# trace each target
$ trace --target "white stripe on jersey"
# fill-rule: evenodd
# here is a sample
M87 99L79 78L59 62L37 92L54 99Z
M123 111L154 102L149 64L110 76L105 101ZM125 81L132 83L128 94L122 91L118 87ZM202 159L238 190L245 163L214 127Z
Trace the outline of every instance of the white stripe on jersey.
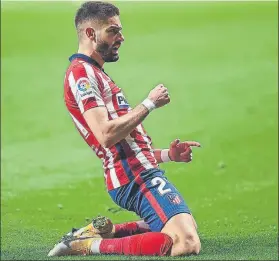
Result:
M113 160L113 156L111 152L108 148L104 148L106 152L107 157L109 158L108 160L108 164L107 168L108 167L110 171L110 175L113 186L114 187L116 188L120 186L120 183L117 177L116 172L114 166Z
M72 92L78 105L81 112L82 114L84 111L84 107L81 99L77 89L76 82L72 71L69 75L68 79L69 81L69 85Z
M101 95L100 91L98 87L98 85L94 71L92 67L93 66L88 65L87 63L83 63L83 65L86 71L88 78L91 83L95 88L93 88L94 90L95 95L98 106L104 106L104 103L101 97Z
M77 127L82 133L85 138L87 138L89 133L88 132L78 120L70 113L71 116Z

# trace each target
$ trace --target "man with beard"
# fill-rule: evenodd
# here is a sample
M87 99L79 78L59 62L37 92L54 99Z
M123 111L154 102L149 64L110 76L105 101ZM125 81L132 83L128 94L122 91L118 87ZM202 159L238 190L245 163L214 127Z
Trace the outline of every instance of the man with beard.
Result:
M79 43L78 52L70 57L70 64L67 70L64 83L64 95L66 106L78 130L85 141L102 161L104 170L105 181L108 192L114 202L123 208L138 214L144 220L140 221L113 225L110 220L102 217L95 219L86 227L70 232L49 252L49 256L76 255L113 254L159 256L169 255L174 256L189 254L198 254L200 250L200 243L196 224L187 205L178 191L167 179L157 164L168 161L187 162L192 161L192 153L191 146L200 146L199 142L181 142L177 140L171 142L169 149L154 149L150 138L143 127L142 122L152 110L159 108L169 103L170 99L167 88L160 84L151 90L147 98L132 110L122 91L104 71L103 66L105 62L116 62L119 58L119 49L124 40L119 14L119 9L110 3L89 1L81 5L76 14L75 21Z

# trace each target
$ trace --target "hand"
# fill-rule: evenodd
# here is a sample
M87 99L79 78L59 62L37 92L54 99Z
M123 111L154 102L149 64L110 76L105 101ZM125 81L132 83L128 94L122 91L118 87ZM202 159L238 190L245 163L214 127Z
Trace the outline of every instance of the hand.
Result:
M179 139L174 140L176 141L171 142L169 152L169 156L172 161L179 162L188 162L192 161L192 151L191 146L200 147L201 147L200 143L193 141L189 141L183 142L181 143Z
M165 88L163 84L159 84L149 93L148 98L155 104L156 108L162 107L170 102L170 99L167 88Z

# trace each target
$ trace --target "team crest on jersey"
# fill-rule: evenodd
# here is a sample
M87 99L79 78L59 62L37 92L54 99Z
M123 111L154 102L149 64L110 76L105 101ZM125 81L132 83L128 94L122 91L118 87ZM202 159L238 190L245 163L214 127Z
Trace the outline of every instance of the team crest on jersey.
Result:
M80 78L76 83L77 90L79 91L81 98L82 99L86 99L90 97L94 96L93 91L91 87L91 86L90 82L88 78Z
M128 108L129 106L129 105L126 99L122 93L117 93L119 94L116 94L118 106L121 108Z
M180 197L177 193L170 193L168 194L167 195L167 196L169 200L172 204L180 204L182 201Z

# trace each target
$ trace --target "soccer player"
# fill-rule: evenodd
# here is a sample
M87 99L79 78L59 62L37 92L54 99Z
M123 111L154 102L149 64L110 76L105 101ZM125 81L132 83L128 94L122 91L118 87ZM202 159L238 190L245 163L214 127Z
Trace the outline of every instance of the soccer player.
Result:
M119 14L119 9L110 3L90 1L83 3L76 13L75 22L78 37L79 47L78 52L70 57L70 64L67 70L64 82L64 97L67 108L77 129L85 141L101 160L103 164L105 180L108 192L114 202L124 209L134 212L141 217L143 221L114 225L107 219L100 218L86 227L69 233L49 252L49 256L76 255L113 254L159 256L169 255L174 256L189 254L198 254L201 246L195 221L187 205L178 191L167 179L157 164L168 161L187 162L192 161L192 153L191 146L200 146L199 142L181 142L177 139L171 143L169 149L154 149L150 138L142 125L143 120L155 109L159 108L169 103L170 99L167 88L162 84L157 85L142 102L132 109L122 91L104 70L103 66L105 62L116 62L119 58L119 49L124 40Z

